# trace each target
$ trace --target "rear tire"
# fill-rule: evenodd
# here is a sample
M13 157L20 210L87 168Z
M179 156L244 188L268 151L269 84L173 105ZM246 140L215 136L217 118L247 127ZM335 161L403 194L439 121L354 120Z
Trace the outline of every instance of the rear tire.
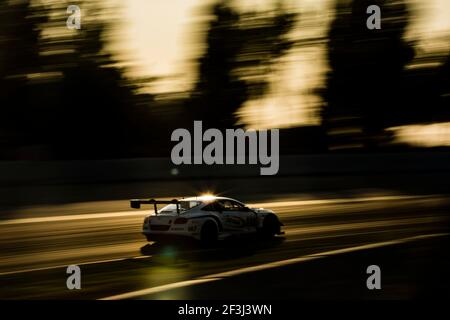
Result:
M218 240L218 229L215 223L211 221L206 221L208 222L205 222L203 226L202 226L200 239L202 245L208 247L216 245L216 244Z

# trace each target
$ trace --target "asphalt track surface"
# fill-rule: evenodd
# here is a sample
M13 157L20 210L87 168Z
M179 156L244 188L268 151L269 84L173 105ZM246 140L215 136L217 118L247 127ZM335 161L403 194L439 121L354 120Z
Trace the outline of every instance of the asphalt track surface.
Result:
M447 195L385 195L303 200L292 196L260 201L249 206L265 207L276 211L285 225L285 235L271 240L244 238L221 242L218 247L205 249L191 242L166 244L148 243L140 233L143 219L149 210L130 211L127 201L96 202L28 209L8 220L0 220L0 240L1 246L0 267L0 299L271 299L307 298L316 299L405 299L421 297L447 296L448 286L440 272L448 269L448 256L445 249L449 242L448 232L450 200ZM375 292L366 288L366 267L372 264L380 265L383 273L383 289ZM66 267L73 264L80 266L82 289L69 291L66 286Z

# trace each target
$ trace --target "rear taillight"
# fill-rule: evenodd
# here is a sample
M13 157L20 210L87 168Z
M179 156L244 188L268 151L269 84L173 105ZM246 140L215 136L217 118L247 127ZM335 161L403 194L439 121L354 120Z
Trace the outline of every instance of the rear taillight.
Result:
M188 221L188 219L184 218L177 218L174 222L174 224L186 224Z

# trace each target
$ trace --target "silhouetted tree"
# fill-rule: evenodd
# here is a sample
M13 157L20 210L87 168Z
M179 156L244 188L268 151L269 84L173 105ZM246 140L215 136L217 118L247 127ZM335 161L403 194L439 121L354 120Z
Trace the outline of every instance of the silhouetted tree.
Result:
M198 80L188 104L187 112L191 113L195 120L203 120L207 127L228 128L236 126L236 113L246 100L260 96L266 92L268 75L270 71L270 65L277 58L284 54L292 43L284 37L293 27L295 15L284 12L281 8L268 12L252 12L241 14L231 7L227 1L221 1L213 6L213 18L209 25L206 40L206 52L199 60L199 71Z
M192 95L187 112L192 113L195 119L193 120L203 120L205 126L223 128L229 127L234 125L234 113L242 104L247 98L248 93L246 83L240 79L232 72L236 67L236 62L242 47L243 43L239 41L239 14L224 2L214 5L213 10L214 17L210 23L206 39L206 51L199 61L199 73L197 83Z
M123 71L117 67L117 61L104 49L105 43L104 34L110 27L101 16L101 8L98 2L76 1L84 11L88 7L91 11L82 22L82 30L67 30L66 25L66 4L56 0L48 0L42 5L38 3L31 5L29 1L14 1L1 4L0 13L6 24L0 31L0 40L2 44L0 51L0 97L2 104L2 135L14 136L5 138L9 143L12 151L34 146L45 147L48 157L67 159L87 159L121 157L131 156L129 151L139 130L133 126L135 118L136 107L152 97L136 94L137 85L123 76ZM42 29L47 30L47 38L39 37ZM109 20L114 20L109 11Z
M362 143L367 147L376 146L383 138L383 130L401 105L405 94L402 78L405 65L411 61L414 55L413 47L403 39L409 16L406 4L402 1L370 0L354 0L350 2L337 0L336 5L336 15L329 32L328 59L331 70L328 74L327 85L324 95L325 105L322 112L322 119L324 126L330 129L353 127L361 128L362 132L355 137L344 138L344 143ZM369 16L366 12L368 6L376 4L381 8L382 20L381 29L369 30L365 24Z
M440 98L440 104L447 121L450 119L450 53L446 59L439 71L438 78L439 76L439 87L438 87Z
M33 15L34 9L29 1L4 1L0 3L0 19L2 23L0 29L0 149L3 157L10 157L15 156L11 153L14 146L32 144L39 140L39 134L33 134L39 112L38 108L30 101L31 97L30 82L34 75L39 74L42 70L40 66L41 59L39 55L39 39L40 33L39 24L45 21L45 16Z

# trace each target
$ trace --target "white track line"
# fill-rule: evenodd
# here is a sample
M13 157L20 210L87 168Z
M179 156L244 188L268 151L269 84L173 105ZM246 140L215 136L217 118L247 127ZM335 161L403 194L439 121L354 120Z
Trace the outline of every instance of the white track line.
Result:
M303 200L292 200L269 202L261 203L249 204L249 206L257 207L263 205L269 207L299 206L316 205L334 204L347 203L357 203L373 201L384 201L403 200L422 199L437 198L441 195L395 195L397 196L391 195L393 196L376 196L370 197L348 198L321 199Z
M0 273L0 276L17 274L33 272L40 271L56 269L61 268L66 268L70 265L75 265L79 266L88 265L100 264L113 262L117 262L129 260L135 260L153 257L150 255L142 255L144 256L139 256L128 258L121 258L111 259L92 261L81 263L75 263L64 265L60 265L45 267L29 269L20 270L4 272Z
M119 295L103 298L98 300L118 300L134 298L147 295L161 292L183 287L186 287L198 284L209 282L221 280L217 278L199 278L197 279L189 280L158 286L131 292Z
M307 255L291 259L283 260L240 269L233 270L201 277L196 279L178 282L139 290L102 298L99 300L117 300L137 298L143 296L166 291L173 289L195 285L207 282L217 281L225 278L252 272L276 268L292 264L304 262L336 255L353 252L371 249L398 244L430 238L449 235L448 233L442 233L438 234L434 234L417 236L382 242L329 251Z
M144 211L134 211L112 212L105 213L87 214L68 215L60 216L43 217L31 218L26 218L7 220L0 221L0 225L11 225L15 224L36 223L50 222L69 221L76 220L93 219L108 218L115 217L138 216L142 216L150 214L153 210L150 211L146 210Z
M426 195L410 196L399 195L397 196L379 196L371 197L349 198L344 198L313 200L300 200L284 201L260 203L248 204L250 207L257 207L264 206L268 208L273 208L289 206L320 205L325 204L356 203L372 201L386 201L429 198L435 198L437 195L430 196ZM98 219L112 217L141 216L147 215L153 212L153 210L144 210L140 211L131 211L111 212L103 213L83 214L56 216L29 218L23 218L7 220L0 220L0 225L7 225L31 223L53 222L77 220L92 219Z

